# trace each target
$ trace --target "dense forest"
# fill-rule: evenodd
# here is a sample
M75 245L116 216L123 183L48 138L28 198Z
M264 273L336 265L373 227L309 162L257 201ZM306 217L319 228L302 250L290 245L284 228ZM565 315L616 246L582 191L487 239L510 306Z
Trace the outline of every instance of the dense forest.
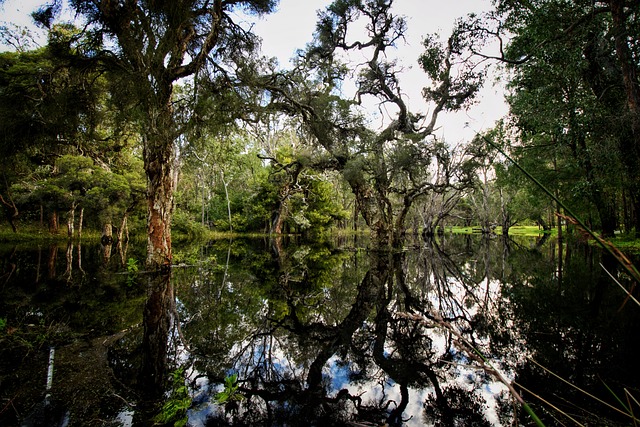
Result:
M37 224L55 234L81 235L83 227L102 231L104 239L126 239L130 231L147 235L149 267L171 264L171 234L194 236L213 231L317 234L329 229L370 230L379 245L400 245L407 232L430 235L445 226L477 226L482 232L507 231L515 224L536 224L547 230L556 225L562 208L502 154L507 155L592 227L608 237L617 232L633 234L640 227L640 57L638 0L581 1L494 1L487 13L459 18L449 35L426 34L418 64L424 73L423 98L429 103L426 111L410 111L401 81L402 70L391 52L401 51L408 22L394 12L393 0L336 0L319 13L313 42L302 47L288 68L260 54L261 41L237 14L256 17L276 11L275 0L140 2L55 1L33 12L34 23L48 35L46 45L38 48L27 28L2 27L2 41L8 50L0 54L1 200L5 219L16 232L24 224ZM487 132L456 145L436 136L439 114L464 110L474 103L490 76L497 76L506 89L509 114ZM389 118L373 119L367 104L384 110ZM68 22L59 14L65 5L74 11L75 21Z
M637 269L609 240L639 242L640 220L640 0L490 0L483 11L458 17L443 34L426 27L411 71L405 62L410 28L422 20L400 14L401 0L327 0L318 14L311 42L300 46L287 65L266 54L270 35L259 36L256 22L278 12L278 0L49 0L31 13L32 26L0 25L0 237L2 241L0 303L0 419L28 425L188 425L408 425L484 425L545 424L580 418L587 425L627 425L633 419L640 374L635 357L638 351ZM508 113L480 130L464 120L492 85L503 92ZM570 237L589 230L605 251ZM537 227L536 237L509 235L515 226ZM133 242L120 256L111 258L114 242ZM423 78L418 88L405 77L416 70ZM32 247L20 248L18 240L35 236ZM435 2L414 1L428 14ZM477 233L453 235L454 226ZM463 129L466 140L447 139Z

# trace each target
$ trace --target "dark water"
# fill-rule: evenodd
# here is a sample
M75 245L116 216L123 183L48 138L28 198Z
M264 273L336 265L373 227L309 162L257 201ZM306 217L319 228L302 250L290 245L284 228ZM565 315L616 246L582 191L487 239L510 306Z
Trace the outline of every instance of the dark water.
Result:
M366 242L347 240L318 243L258 240L214 241L205 246L177 247L170 288L147 289L149 273L142 271L145 247L123 249L86 245L0 248L0 425L173 425L214 426L218 425L301 426L311 425L400 426L534 425L529 416L498 377L504 378L547 425L633 425L629 412L639 413L640 375L638 328L640 309L604 271L602 265L629 288L630 283L611 258L588 246L536 239L483 239L479 236L447 236L435 242L419 242L395 253L368 250Z

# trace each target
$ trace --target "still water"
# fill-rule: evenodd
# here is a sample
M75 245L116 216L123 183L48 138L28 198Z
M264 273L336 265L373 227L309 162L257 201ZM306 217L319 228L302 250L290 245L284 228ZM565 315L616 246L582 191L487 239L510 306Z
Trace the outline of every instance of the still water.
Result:
M534 425L531 417L516 398L523 398L545 425L633 425L630 413L640 414L640 373L638 332L640 307L628 298L605 269L627 287L631 284L612 258L587 245L540 238L484 239L480 236L445 236L431 242L418 241L397 252L371 250L366 242L354 238L316 243L280 240L220 240L201 246L177 246L169 286L148 288L152 272L143 271L144 246L123 248L84 244L0 247L0 426L256 425L261 426L378 426L453 426Z

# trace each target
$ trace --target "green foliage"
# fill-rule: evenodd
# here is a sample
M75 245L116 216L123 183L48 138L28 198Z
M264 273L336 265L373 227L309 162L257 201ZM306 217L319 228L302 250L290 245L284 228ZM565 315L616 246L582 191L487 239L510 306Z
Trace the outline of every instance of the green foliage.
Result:
M512 149L511 155L553 193L558 194L581 216L594 218L595 226L611 236L619 224L615 206L622 202L623 193L633 194L633 179L624 179L625 146L630 130L625 110L623 77L611 32L611 17L608 12L590 16L591 11L579 2L542 2L536 9L526 10L520 5L504 4L503 18L514 35L505 52L506 57L515 60L509 66L512 76L509 86L512 92L508 98L514 125L520 133L522 142ZM558 31L575 26L558 38ZM532 193L541 193L526 184ZM637 45L637 40L628 42Z
M172 386L171 393L168 399L163 405L161 411L154 418L155 421L164 425L172 425L175 427L183 427L188 423L187 411L191 405L192 400L189 394L187 386L185 385L184 368L180 368L172 372Z
M75 67L76 60L92 45L89 33L84 33L69 24L53 24L49 31L49 44L44 48L24 52L0 54L0 132L3 136L0 140L0 152L6 160L0 167L7 188L0 189L5 199L8 193L18 206L21 217L38 216L41 207L47 216L56 211L68 211L76 207L85 209L84 220L97 227L101 221L123 215L124 211L137 207L134 196L144 192L138 184L142 181L144 188L143 169L130 161L135 138L120 132L130 122L126 120L114 121L116 113L110 101L116 98L108 95L111 75L102 69L97 73L90 61L84 61L82 67ZM119 174L123 165L126 176Z
M235 401L240 401L244 399L244 397L238 390L239 386L238 379L238 374L234 373L225 377L224 382L224 389L220 392L215 395L215 399L216 403L220 404L224 404Z
M133 286L135 283L137 279L137 275L139 270L139 267L137 259L133 258L129 258L128 257L126 266L127 272L127 282L128 286Z
M201 239L207 234L207 229L197 222L190 218L189 214L182 210L177 209L172 216L172 233L175 233L175 239Z

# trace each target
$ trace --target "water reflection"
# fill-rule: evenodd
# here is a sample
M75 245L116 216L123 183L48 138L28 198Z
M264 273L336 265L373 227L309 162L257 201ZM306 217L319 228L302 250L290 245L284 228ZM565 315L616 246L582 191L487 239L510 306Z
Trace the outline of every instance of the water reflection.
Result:
M158 273L149 273L148 284L148 292L144 307L143 316L142 361L140 373L140 382L142 390L150 397L158 397L162 395L167 365L167 355L169 332L172 321L172 315L174 311L174 290L171 281L171 274L168 272L164 274Z
M572 422L535 398L539 395L585 424L628 423L625 417L597 404L537 365L544 366L577 386L616 404L604 385L617 390L640 386L640 368L636 366L638 307L629 304L619 311L625 296L600 269L599 262L625 282L614 261L590 247L568 242L496 239L445 235L398 252L374 251L353 242L309 243L281 240L214 242L177 253L184 263L169 274L128 273L122 256L105 259L103 249L90 247L56 258L51 280L39 273L46 251L9 250L3 261L2 316L16 332L3 332L2 398L17 408L0 414L3 425L16 425L43 395L48 349L55 343L57 364L51 394L73 425L82 425L87 419L147 425L175 395L175 379L185 378L192 401L187 415L190 425L509 425L531 421L478 355L516 384L516 389L550 425ZM68 334L50 333L39 346L27 347L14 338L35 339L25 333L40 316L46 325L65 325Z
M598 322L593 306L603 275L593 267L593 258L599 256L591 248L582 248L588 264L570 265L585 260L566 253L562 260L571 271L571 280L562 281L562 264L550 257L557 248L529 242L474 240L469 237L460 241L423 244L419 250L394 253L333 251L325 248L277 245L269 259L262 253L242 253L244 268L239 277L232 273L224 284L213 283L217 303L210 305L203 296L197 304L194 299L209 291L206 280L182 294L185 316L191 319L186 333L195 351L190 357L202 403L200 409L210 424L235 422L277 425L312 420L319 424L339 424L349 422L418 425L492 425L521 416L504 386L477 365L451 332L434 323L430 326L402 317L403 313L416 313L427 319L442 318L509 377L546 392L559 389L547 374L528 361L534 357L552 369L564 358L568 346L576 346L562 330L543 323L546 319L572 318L571 331L598 343L598 348L589 347L591 359L584 354L568 360L559 372L591 371L591 382L584 385L596 390L594 376L603 365L601 358L605 341L626 347L635 341L624 333L612 336L580 327L585 314ZM225 410L211 399L229 372L238 372L243 399ZM570 399L588 409L592 406L567 387L559 400ZM545 335L553 334L563 345L547 349ZM612 301L620 301L622 296L609 286L606 293ZM212 329L215 340L202 335L201 329ZM557 307L539 307L551 299L559 303ZM594 282L581 277L586 267ZM612 304L605 304L607 316L612 316ZM215 320L202 312L202 307L214 315ZM590 310L582 313L587 297ZM530 401L535 397L523 392ZM528 378L521 373L536 374Z

